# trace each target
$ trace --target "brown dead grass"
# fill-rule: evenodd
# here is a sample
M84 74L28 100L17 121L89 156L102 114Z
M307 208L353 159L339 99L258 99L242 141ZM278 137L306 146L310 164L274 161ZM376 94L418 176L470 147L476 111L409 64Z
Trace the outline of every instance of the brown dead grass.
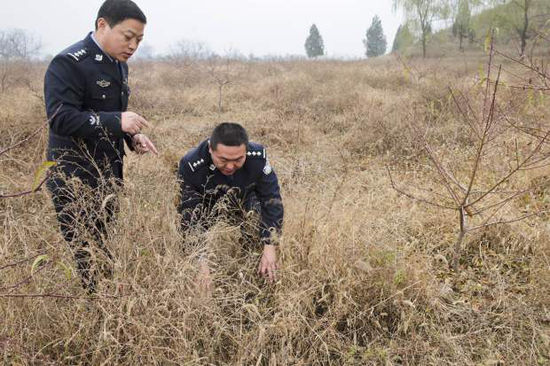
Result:
M432 127L434 144L459 162L471 141L462 138L456 110L448 102L448 86L468 88L478 74L479 63L462 60L411 60L408 71L396 59L386 58L372 62L268 62L239 66L238 78L223 90L223 112L218 113L218 94L204 65L194 65L181 70L165 64L132 64L132 110L145 115L154 125L149 134L161 152L160 158L128 156L120 217L107 244L115 256L114 278L101 280L98 297L86 298L73 269L69 277L61 264L72 267L71 253L59 235L53 209L45 191L18 199L0 200L0 353L5 364L338 365L544 365L550 363L550 249L547 218L534 218L512 225L494 227L468 236L458 274L451 269L452 248L457 230L455 213L442 212L397 195L391 188L385 165L391 163L398 181L404 185L429 187L433 183L418 164L425 161L409 128L411 123ZM214 252L214 293L210 299L199 295L192 284L197 269L193 256L184 256L177 228L175 167L180 158L220 121L240 121L250 132L252 139L265 144L282 185L286 214L281 249L280 281L268 286L255 273L259 252L238 247L239 229L220 223L207 237ZM1 147L31 134L45 120L41 101L22 87L0 96ZM33 173L43 160L46 138L45 131L30 143L0 158L0 191L13 192L32 186ZM526 107L515 109L517 119L538 113L537 122L550 116L548 105L518 94L504 94L501 101ZM509 208L514 211L548 202L547 192L540 190ZM6 266L42 253L49 257L31 277L32 259L10 267ZM529 184L548 172L523 174L516 184ZM490 179L501 168L495 155L495 165L485 167L483 179ZM53 293L61 297L31 297Z

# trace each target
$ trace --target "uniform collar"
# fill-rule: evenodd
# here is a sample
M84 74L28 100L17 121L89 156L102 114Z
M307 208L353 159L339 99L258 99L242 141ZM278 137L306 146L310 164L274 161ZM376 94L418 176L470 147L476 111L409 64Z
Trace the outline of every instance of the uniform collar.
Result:
M198 146L196 155L198 159L195 162L199 165L203 164L208 166L211 173L218 172L219 174L223 174L215 166L213 162L212 157L209 150L209 145L210 139L205 140ZM224 176L230 179L247 170L248 170L250 160L250 156L255 157L265 156L265 149L263 153L259 151L254 151L252 147L250 141L247 147L247 158L243 166L239 169L231 176Z
M113 81L121 86L127 84L127 69L121 67L123 64L109 57L99 46L93 38L93 34L91 31L84 41L85 46L90 58L92 59L94 64L101 65L100 70L111 78ZM110 80L100 79L96 81L105 84L103 81L109 82Z
M106 53L100 45L95 36L94 32L90 32L88 37L86 38L89 38L90 42L88 42L92 49L91 55L95 62L103 62L107 60L118 63L118 60L113 59L111 56Z

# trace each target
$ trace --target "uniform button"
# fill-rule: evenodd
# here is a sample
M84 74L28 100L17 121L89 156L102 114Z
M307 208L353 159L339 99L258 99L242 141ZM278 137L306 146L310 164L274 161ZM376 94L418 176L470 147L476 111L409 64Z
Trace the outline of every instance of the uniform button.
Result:
M124 92L121 92L122 97L124 94Z
M105 99L106 99L106 95L102 95L102 98Z

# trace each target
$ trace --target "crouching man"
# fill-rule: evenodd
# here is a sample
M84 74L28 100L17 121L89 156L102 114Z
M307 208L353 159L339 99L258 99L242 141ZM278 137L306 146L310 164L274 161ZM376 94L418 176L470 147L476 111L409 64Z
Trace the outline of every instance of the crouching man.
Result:
M208 230L214 222L213 218L227 212L232 220L240 224L244 223L251 212L258 212L260 216L258 235L243 236L246 240L255 237L263 244L263 252L258 269L258 273L268 278L271 283L276 280L277 260L277 239L280 234L283 221L283 206L277 176L271 167L264 146L249 141L246 130L238 123L222 123L214 129L210 138L204 141L185 155L180 161L178 175L181 191L178 211L181 215L181 224L184 235L193 230ZM210 274L207 265L202 260L200 271L210 282ZM251 244L244 240L244 245Z

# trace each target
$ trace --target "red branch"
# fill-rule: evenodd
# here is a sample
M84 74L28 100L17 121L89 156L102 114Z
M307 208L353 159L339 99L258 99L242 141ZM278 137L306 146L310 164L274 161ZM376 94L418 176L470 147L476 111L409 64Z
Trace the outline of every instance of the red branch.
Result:
M42 187L49 177L50 177L51 173L49 170L46 175L37 187L33 189L22 192L11 194L6 195L0 194L0 198L14 198L19 197L37 192Z
M43 255L47 253L48 252L42 252L31 257L21 260L17 262L2 266L0 269L1 270L8 268L17 266L18 265L31 260L41 255Z

